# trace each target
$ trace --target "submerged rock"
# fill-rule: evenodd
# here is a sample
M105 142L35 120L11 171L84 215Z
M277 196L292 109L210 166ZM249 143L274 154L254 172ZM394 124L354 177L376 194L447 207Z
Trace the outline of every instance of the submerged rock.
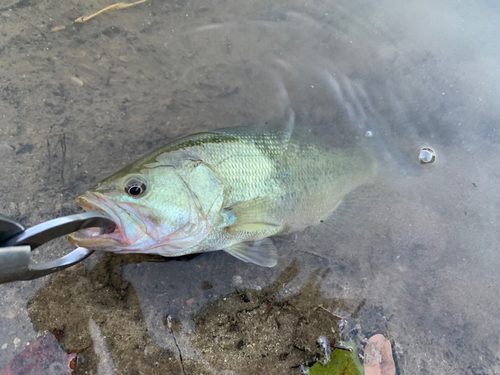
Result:
M47 334L38 338L14 358L2 372L0 375L59 375L72 374L76 364L76 354L68 354L60 347L58 341L55 336L51 334Z

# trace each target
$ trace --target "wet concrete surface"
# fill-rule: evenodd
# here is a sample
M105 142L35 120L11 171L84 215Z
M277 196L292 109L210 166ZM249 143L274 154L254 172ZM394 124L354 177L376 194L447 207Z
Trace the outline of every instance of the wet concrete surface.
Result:
M153 1L77 24L71 22L111 4L104 1L19 1L2 2L0 15L0 212L28 226L62 215L80 212L73 199L103 178L151 150L179 136L208 129L264 121L285 116L290 109L309 116L312 131L335 146L359 142L369 130L384 167L380 177L352 194L329 220L317 227L274 239L279 251L279 265L271 270L243 263L221 252L167 261L155 257L96 254L82 264L50 277L0 286L0 369L45 331L62 330L62 346L68 351L82 350L76 373L297 374L297 365L315 359L315 336L322 331L333 341L340 337L337 315L350 324L341 334L352 337L359 347L372 335L380 332L391 339L397 367L400 374L492 374L500 372L498 324L500 316L498 263L499 203L498 111L499 83L498 8L492 3L396 2L223 2ZM41 248L34 256L39 260L60 256L72 247L63 239ZM417 162L419 147L431 146L438 157L430 167ZM66 30L50 32L62 24Z

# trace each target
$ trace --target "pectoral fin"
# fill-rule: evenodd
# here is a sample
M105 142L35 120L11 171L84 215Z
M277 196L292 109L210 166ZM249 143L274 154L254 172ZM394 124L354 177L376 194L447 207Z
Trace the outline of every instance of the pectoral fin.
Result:
M252 200L239 203L225 209L225 213L230 220L231 224L228 228L229 231L256 231L275 230L281 226L274 218L270 217L269 213L273 203L270 198L257 198Z
M274 267L277 263L277 252L276 248L270 239L267 238L260 241L251 241L235 244L224 250L228 253L245 262L249 262L266 267Z

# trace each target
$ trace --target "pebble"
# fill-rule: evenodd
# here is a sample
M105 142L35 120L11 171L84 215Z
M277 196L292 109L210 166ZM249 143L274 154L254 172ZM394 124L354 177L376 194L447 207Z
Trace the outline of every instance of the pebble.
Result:
M2 143L4 142L0 143L0 154L3 158L5 155L5 157L9 156L9 157L13 155L15 151L16 150L7 143Z
M62 25L54 27L51 31L53 33L65 30L66 28L66 26Z
M234 275L232 279L232 286L235 287L242 285L243 281L242 277L239 275Z
M13 342L16 347L21 343L21 339L17 337L13 340Z
M5 350L7 348L8 344L9 343L4 343L1 348Z
M3 313L3 317L8 319L12 319L16 317L16 313L14 311L10 310L11 311L7 311L4 315Z
M83 86L84 84L83 80L80 79L80 78L73 76L71 77L71 81L78 85L79 86Z

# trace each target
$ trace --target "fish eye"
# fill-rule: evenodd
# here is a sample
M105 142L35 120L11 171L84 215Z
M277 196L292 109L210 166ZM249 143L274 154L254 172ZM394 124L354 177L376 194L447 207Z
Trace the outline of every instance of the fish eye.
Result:
M145 183L145 182L140 179L132 179L134 180L129 180L126 184L124 189L126 193L130 196L137 198L143 195L146 191L147 187Z

